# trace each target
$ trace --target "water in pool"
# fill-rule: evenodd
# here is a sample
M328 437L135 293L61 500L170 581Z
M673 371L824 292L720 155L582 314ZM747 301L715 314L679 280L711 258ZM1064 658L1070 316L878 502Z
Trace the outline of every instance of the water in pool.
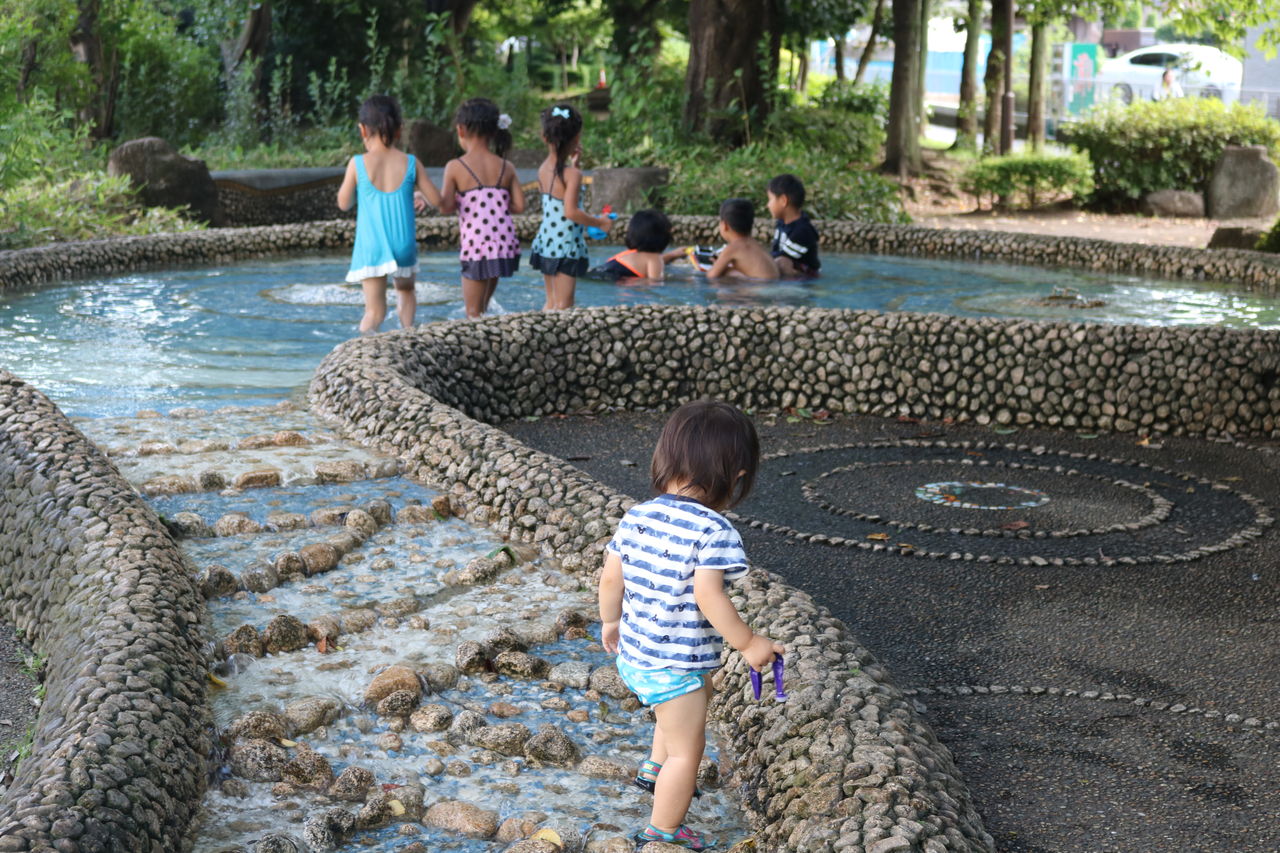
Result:
M354 334L363 303L359 287L342 283L348 256L333 254L131 274L67 282L4 294L0 301L0 364L41 388L71 413L104 415L183 404L207 407L278 400L304 387L323 354ZM951 261L834 254L825 256L824 276L815 280L760 283L714 284L678 265L665 284L626 286L579 280L577 299L581 306L643 303L755 305L768 304L1146 324L1209 324L1265 328L1280 328L1280 299L1222 285L1148 280L1130 276ZM418 322L462 317L455 251L424 253L418 287ZM542 278L523 268L515 278L501 282L493 308L498 311L526 311L542 307ZM1068 288L1079 297L1048 299L1056 289ZM393 309L383 329L397 327Z

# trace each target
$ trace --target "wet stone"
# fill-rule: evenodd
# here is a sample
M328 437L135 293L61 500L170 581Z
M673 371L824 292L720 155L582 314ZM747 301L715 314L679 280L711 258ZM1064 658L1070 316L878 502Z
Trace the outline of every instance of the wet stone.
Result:
M244 569L240 577L240 585L251 592L265 593L279 585L280 577L278 570L269 565L261 564Z
M550 663L544 659L524 652L514 651L504 651L496 656L494 660L494 666L499 673L510 677L525 680L541 679L547 676L550 669Z
M268 624L264 634L264 642L267 653L274 654L281 652L293 651L305 647L309 642L306 628L301 621L291 615L281 614L274 617Z
M309 733L336 720L341 713L341 705L336 699L329 697L307 697L288 704L284 710L284 717L291 735L297 736Z
M251 625L243 625L233 631L223 640L223 648L227 654L245 654L260 658L264 653L264 646L263 641L256 627Z
M529 740L531 733L527 727L519 723L504 723L500 724L484 726L468 733L468 743L507 756L522 756L524 744Z
M457 670L464 674L471 674L483 672L489 669L489 661L484 649L478 642L468 641L458 645L455 656L455 663Z
M548 680L564 686L579 689L584 689L588 687L590 682L591 668L588 663L581 661L566 661L555 665L549 670Z
M544 764L565 767L573 766L577 762L580 752L578 747L563 730L551 723L541 725L538 733L529 739L525 745L525 756L532 761Z
M470 803L459 801L443 801L428 808L423 818L423 823L428 826L468 837L484 839L493 837L497 833L498 825L498 814Z
M449 728L452 723L453 715L451 711L443 705L437 704L429 704L419 708L411 714L409 721L414 730L421 733L441 731Z
M342 555L336 547L329 542L323 543L314 543L302 547L298 553L302 560L305 574L312 575L328 572L336 568Z
M320 483L333 483L350 482L365 479L367 475L366 467L361 463L353 460L330 460L317 463L314 467L313 474Z
M615 665L607 664L592 671L589 683L591 689L615 699L624 699L632 695L631 691L622 680Z
M215 524L214 529L217 536L230 536L244 534L254 534L262 531L262 527L244 513L236 512L226 514L219 518Z
M367 704L376 705L391 694L397 692L409 693L415 705L421 694L421 686L416 672L408 667L400 665L390 665L377 674L366 690L364 699Z
M273 511L268 514L266 519L268 527L273 530L284 531L301 529L311 526L308 517L300 513L280 511Z
M204 538L214 536L213 529L198 514L191 512L178 512L167 519L166 523L171 532L177 537Z
M208 566L201 572L200 579L201 590L206 598L217 598L234 594L239 588L239 580L230 570L220 565L214 564Z
M288 761L288 754L283 748L267 740L261 739L251 739L237 743L232 749L230 755L231 770L236 775L251 781L272 782L280 781L283 768Z
M280 739L286 737L286 724L278 715L263 711L251 711L235 719L227 729L227 734L232 740L251 739Z
M329 788L329 796L339 800L355 802L364 802L370 787L374 784L375 778L372 772L364 768L356 766L349 766L343 770Z
M294 756L281 770L282 780L297 787L321 791L327 789L334 780L334 775L329 761L321 754L304 745L299 745Z
M235 479L233 485L238 489L265 488L276 487L281 484L281 475L279 470L273 469L259 469L241 473Z
M418 702L419 693L408 690L395 690L377 702L376 711L379 717L407 717L412 713Z

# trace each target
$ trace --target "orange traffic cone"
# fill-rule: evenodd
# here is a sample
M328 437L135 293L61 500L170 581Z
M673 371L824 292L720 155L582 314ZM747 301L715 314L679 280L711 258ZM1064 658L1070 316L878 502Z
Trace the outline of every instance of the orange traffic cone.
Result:
M607 88L608 85L606 75L605 67L601 66L598 77L596 88L600 89Z

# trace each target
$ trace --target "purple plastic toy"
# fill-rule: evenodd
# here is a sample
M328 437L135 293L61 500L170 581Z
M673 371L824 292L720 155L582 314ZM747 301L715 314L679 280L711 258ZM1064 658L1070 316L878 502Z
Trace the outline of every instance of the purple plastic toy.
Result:
M789 698L783 689L784 675L784 657L778 654L773 661L773 674L775 685L775 701L780 702L786 702ZM761 699L762 677L759 671L752 669L750 675L755 700Z

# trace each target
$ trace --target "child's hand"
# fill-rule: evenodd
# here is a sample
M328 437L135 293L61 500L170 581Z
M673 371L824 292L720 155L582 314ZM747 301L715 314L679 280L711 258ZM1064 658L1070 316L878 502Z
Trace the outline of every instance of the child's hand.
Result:
M763 671L773 663L775 657L784 653L784 647L764 635L754 634L745 648L741 649L741 653L751 667L757 671Z
M611 654L616 654L618 650L618 646L620 629L620 622L614 621L602 623L602 643L606 651Z
M424 194L415 190L414 197L414 208L417 213L422 213L430 206Z

